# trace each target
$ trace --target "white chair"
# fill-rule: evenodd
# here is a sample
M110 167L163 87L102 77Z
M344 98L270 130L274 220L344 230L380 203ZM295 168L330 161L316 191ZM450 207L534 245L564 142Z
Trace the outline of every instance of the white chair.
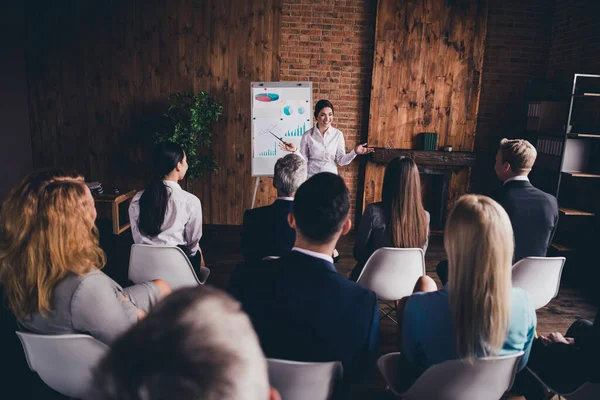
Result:
M175 246L146 245L142 244L134 244L131 248L128 277L133 283L137 284L156 279L161 279L165 281L173 291L180 288L194 286L205 283L210 273L209 269L205 267L201 267L201 274L200 279L196 274L192 265L188 258L182 250Z
M512 268L512 280L513 286L525 289L530 295L536 310L545 306L558 294L562 272L565 261L565 257L527 257L514 264Z
M340 362L300 362L275 359L267 359L270 384L279 391L283 400L325 400L333 398L336 386L341 381L343 370L342 366Z
M575 390L569 393L559 392L549 386L534 372L528 367L526 367L531 374L543 385L546 390L554 393L558 395L560 400L563 397L569 400L591 400L600 399L600 383L585 383L581 386Z
M21 332L16 332L23 346L29 368L38 374L43 381L51 388L62 394L71 398L84 399L89 397L93 376L93 370L101 359L108 351L108 346L88 335L78 334L52 335L44 335Z
M377 363L379 369L382 374L387 385L394 395L410 400L423 400L427 399L450 400L476 399L481 400L497 400L502 398L503 394L511 388L517 371L518 362L524 353L520 352L508 356L481 358L475 360L471 363L464 360L451 360L430 367L420 376L406 392L400 393L395 383L398 378L398 363L401 353L391 353L380 357Z
M378 299L388 306L389 310L386 312L380 309L385 314L382 318L386 316L396 322L397 322L390 314L394 311L395 305L386 302L391 301L395 301L412 294L415 285L418 279L426 274L423 249L418 248L398 248L384 247L376 250L367 261L357 281L357 283L374 291L377 295Z

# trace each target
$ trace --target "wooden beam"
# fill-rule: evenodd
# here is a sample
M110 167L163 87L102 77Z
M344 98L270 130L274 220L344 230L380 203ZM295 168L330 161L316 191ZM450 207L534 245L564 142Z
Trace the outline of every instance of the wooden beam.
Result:
M371 161L378 164L384 164L388 163L394 158L402 156L412 158L418 165L427 166L434 166L452 168L463 168L472 167L475 162L475 152L453 151L454 152L437 151L432 151L397 149L375 148L375 152L372 154Z

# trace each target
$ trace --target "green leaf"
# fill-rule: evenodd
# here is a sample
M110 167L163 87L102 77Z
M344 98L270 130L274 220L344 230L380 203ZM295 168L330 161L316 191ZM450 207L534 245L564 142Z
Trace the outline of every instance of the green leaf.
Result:
M187 154L189 167L187 176L190 180L202 176L208 172L216 172L220 169L212 153L212 139L213 133L210 128L219 119L223 111L223 106L212 98L209 92L202 91L197 94L190 92L176 92L168 96L169 106L161 115L170 121L170 128L152 133L154 145L168 141L179 144ZM200 148L209 149L207 154L197 154Z

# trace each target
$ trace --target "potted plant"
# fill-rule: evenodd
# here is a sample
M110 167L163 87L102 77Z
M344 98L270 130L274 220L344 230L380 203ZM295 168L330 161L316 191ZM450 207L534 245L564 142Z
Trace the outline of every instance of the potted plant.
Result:
M213 133L211 129L212 124L217 122L223 110L223 106L212 98L208 92L200 92L196 95L192 92L176 92L168 97L169 105L167 111L163 113L167 123L164 127L155 132L153 136L154 145L168 141L176 143L182 147L186 154L189 167L186 177L186 186L188 181L201 176L206 172L218 171L219 167L214 158L211 145Z

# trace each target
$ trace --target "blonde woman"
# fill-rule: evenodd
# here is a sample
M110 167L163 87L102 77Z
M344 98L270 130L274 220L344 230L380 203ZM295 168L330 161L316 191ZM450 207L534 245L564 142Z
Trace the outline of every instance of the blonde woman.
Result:
M36 333L51 334L86 333L107 344L112 343L115 338L144 316L151 306L170 291L165 282L158 280L124 289L99 270L105 264L105 255L98 245L98 234L94 224L96 213L93 199L81 176L74 174L67 174L60 170L53 170L34 173L24 178L9 194L3 204L0 213L0 282L3 286L9 308L17 318L22 328Z
M519 370L526 365L534 336L536 323L536 314L528 295L524 290L512 287L511 280L512 259L514 250L513 233L508 215L500 205L488 197L475 195L466 195L458 200L448 219L444 235L444 245L449 259L449 281L442 290L427 292L436 286L431 278L423 277L417 284L416 291L424 290L400 301L399 312L401 319L401 348L406 364L416 372L413 379L430 366L448 360L460 358L471 359L488 356L504 355L521 351L526 352L520 362Z
M366 208L358 228L354 249L354 257L358 263L350 274L350 279L356 281L368 259L378 248L385 247L408 248L421 248L426 252L428 240L430 216L423 206L422 201L420 177L417 165L411 158L399 157L392 160L386 168L383 184L382 202L369 204Z

